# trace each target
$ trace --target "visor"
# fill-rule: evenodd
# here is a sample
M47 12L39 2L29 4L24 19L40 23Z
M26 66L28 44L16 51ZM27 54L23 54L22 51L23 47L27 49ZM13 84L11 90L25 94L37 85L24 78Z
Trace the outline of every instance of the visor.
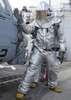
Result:
M40 19L45 19L48 13L48 10L38 10L37 12L36 10L35 19L37 19L42 20Z

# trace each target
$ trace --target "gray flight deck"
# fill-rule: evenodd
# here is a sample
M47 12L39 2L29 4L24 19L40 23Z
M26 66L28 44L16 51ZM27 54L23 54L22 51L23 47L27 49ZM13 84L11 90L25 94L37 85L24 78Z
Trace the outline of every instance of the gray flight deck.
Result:
M35 89L30 89L27 94L22 100L71 100L71 62L63 62L63 63L60 67L58 82L58 86L62 89L62 93L56 93L53 91L49 90L48 86L45 85L45 83L41 83L40 81L38 87L34 88ZM15 96L17 91L17 87L18 87L20 81L18 82L11 84L13 83L11 83L5 86L1 87L0 88L0 100L16 100ZM17 65L16 68L18 68L14 71L13 71L10 69L0 69L0 79L6 77L7 80L7 77L9 77L9 79L15 76L23 74L26 69L26 66ZM1 80L4 81L5 81L5 80Z

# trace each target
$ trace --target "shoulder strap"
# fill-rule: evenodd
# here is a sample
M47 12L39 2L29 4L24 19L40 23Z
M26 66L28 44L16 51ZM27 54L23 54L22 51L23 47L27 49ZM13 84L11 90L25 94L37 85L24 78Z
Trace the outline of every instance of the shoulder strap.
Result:
M35 26L35 33L36 35L39 28Z
M33 39L35 39L37 35L37 32L39 28L35 26L35 30L33 34L32 32Z
M58 30L60 26L59 23L57 24L53 24L54 31L54 35L57 36L58 36Z
M53 24L54 32L54 50L57 51L59 50L59 45L57 44L59 39L58 38L58 30L60 26L59 27L59 23L57 24Z

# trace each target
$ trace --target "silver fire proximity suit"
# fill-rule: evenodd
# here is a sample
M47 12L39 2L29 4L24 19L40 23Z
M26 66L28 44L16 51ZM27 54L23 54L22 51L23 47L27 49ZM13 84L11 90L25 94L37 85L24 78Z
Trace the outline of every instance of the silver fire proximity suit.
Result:
M58 18L54 17L54 15L52 14L46 17L47 18L41 19L42 20L37 19L32 23L28 25L27 25L24 23L20 23L20 25L23 31L28 34L31 33L35 32L35 30L36 28L34 27L38 27L37 33L34 34L36 34L36 38L34 42L34 45L32 54L30 58L30 63L26 71L25 75L24 75L18 88L18 91L24 93L25 95L28 90L30 85L30 84L33 80L35 77L35 81L38 82L38 79L40 78L36 78L36 76L39 77L40 72L41 68L41 66L44 60L46 61L48 69L49 78L48 83L50 87L56 87L57 85L57 80L59 67L60 63L58 59L57 59L55 55L55 51L53 50L54 42L54 32L53 25L55 24L59 24L57 23L61 24L60 21ZM60 26L58 30L59 43L60 47L60 51L65 51L65 48L64 43L65 43L63 34L62 30L62 26L60 24ZM43 2L41 2L45 5L44 10L48 10L49 7L48 7L47 3ZM40 5L43 11L42 5L41 3ZM40 8L39 6L38 8Z

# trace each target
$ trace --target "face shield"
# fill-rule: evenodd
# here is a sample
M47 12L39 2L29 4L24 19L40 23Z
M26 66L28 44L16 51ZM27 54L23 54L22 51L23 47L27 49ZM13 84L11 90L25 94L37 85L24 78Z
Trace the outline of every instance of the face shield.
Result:
M46 2L42 1L41 1L36 8L35 15L35 19L42 20L40 19L45 19L47 17L48 13L48 9L50 8L48 4Z
M40 19L45 19L48 13L48 10L39 10L35 12L35 19L42 20Z

